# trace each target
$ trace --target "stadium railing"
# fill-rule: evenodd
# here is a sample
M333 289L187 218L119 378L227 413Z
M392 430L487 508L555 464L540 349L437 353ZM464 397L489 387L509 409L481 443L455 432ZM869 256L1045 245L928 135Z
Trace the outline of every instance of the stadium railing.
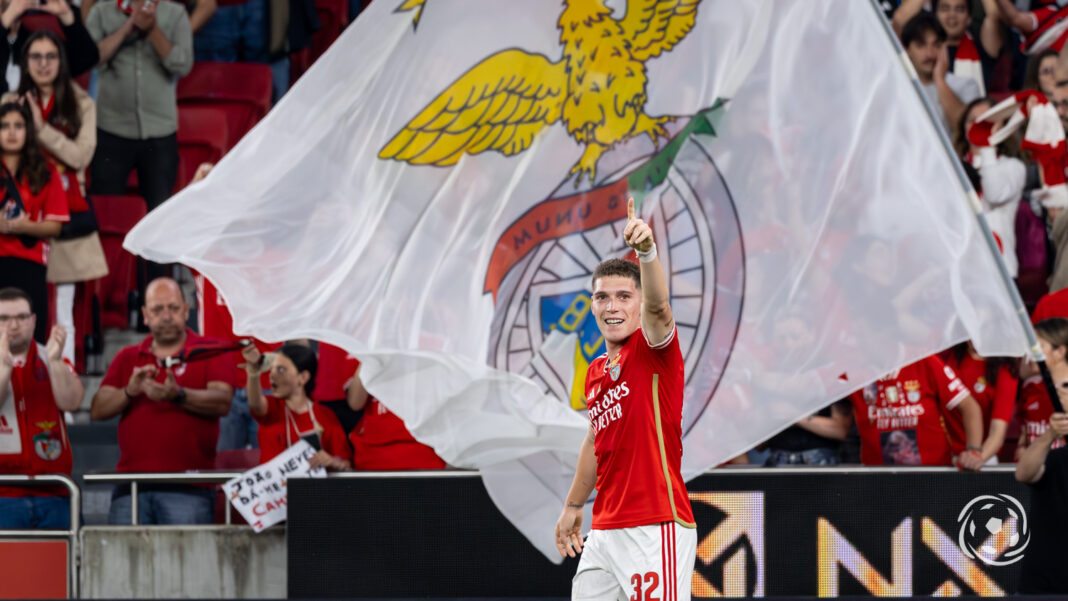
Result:
M138 526L138 496L139 484L143 483L198 484L221 484L231 479L242 475L242 471L218 471L214 472L151 473L117 473L85 474L84 479L87 484L130 484L131 512L131 526ZM226 501L224 524L232 525L231 504Z
M0 475L0 486L10 486L21 487L26 486L61 485L68 488L70 504L70 527L66 529L44 530L22 529L0 529L0 539L68 539L67 568L68 594L70 598L78 598L78 563L80 559L79 541L81 497L80 488L72 479L64 475Z

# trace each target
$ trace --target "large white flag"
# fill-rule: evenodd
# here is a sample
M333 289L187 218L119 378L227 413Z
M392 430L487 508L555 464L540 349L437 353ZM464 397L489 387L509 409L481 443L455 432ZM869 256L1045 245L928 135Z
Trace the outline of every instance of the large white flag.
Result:
M481 468L497 505L548 557L556 557L551 535L585 430L583 382L587 364L604 349L590 310L590 272L602 259L625 254L620 234L628 189L639 192L642 215L652 223L667 273L686 366L683 469L692 477L895 368L970 337L985 354L1021 354L1027 346L948 159L872 4L860 1L806 0L377 0L212 174L151 213L126 239L128 249L156 261L187 263L214 281L233 313L236 331L270 340L309 336L344 347L362 360L365 386L453 465Z

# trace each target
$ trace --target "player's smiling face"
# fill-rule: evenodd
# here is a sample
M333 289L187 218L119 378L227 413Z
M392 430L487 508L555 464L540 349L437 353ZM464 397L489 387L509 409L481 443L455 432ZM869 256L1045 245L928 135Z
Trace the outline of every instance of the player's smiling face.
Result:
M597 279L592 297L592 307L599 328L610 350L612 346L621 344L640 326L641 293L633 279L627 276L609 275Z

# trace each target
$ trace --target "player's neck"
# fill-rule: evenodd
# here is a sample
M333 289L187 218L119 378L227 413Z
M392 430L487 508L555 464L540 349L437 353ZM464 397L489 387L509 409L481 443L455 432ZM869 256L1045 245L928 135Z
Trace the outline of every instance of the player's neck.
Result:
M606 341L606 353L609 360L613 358L621 351L623 344L616 344Z

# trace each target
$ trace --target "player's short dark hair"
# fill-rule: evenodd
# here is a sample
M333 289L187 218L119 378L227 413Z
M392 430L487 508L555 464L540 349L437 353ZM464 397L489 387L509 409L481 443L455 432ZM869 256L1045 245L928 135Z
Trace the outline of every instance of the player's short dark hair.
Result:
M304 392L310 399L316 385L316 378L318 362L315 352L308 346L291 342L286 342L277 351L291 360L296 368L298 373L305 371L309 372L310 378L304 385Z
M1034 329L1037 335L1049 342L1054 349L1063 346L1068 348L1068 319L1060 317L1053 317L1041 321L1034 325Z
M944 43L947 39L947 33L934 15L924 11L923 10L907 22L904 26L901 33L901 40L903 47L907 48L914 42L923 40L928 33L934 33L940 43Z
M618 276L629 277L634 280L636 288L641 288L641 275L640 268L635 262L623 259L615 258L604 261L595 268L591 281L591 288L596 288L596 281L600 278L608 276Z
M29 294L21 289L14 287L5 287L0 289L0 301L25 300L29 306L32 314L33 311L33 303Z

